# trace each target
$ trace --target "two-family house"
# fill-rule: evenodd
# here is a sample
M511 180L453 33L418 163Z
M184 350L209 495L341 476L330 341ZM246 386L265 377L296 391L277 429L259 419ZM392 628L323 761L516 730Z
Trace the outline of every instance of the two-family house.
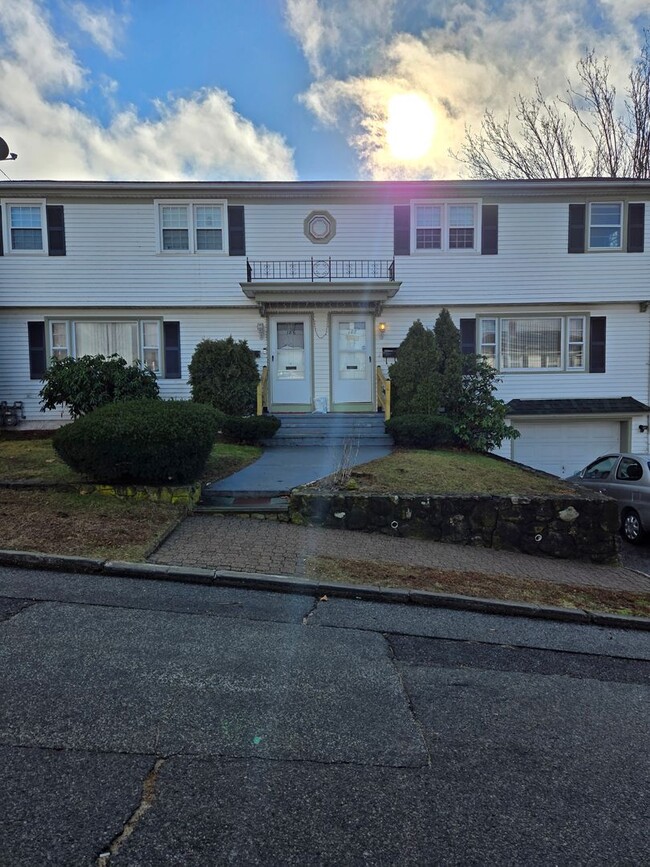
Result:
M156 370L164 397L189 397L188 364L199 340L229 336L247 340L268 370L268 408L285 412L376 412L378 366L386 373L397 348L415 318L431 327L445 306L460 329L464 350L485 354L501 373L499 396L510 404L511 420L523 435L502 449L503 455L564 476L606 450L649 451L650 353L650 242L645 214L650 181L579 179L536 181L303 182L3 182L0 186L0 400L23 400L28 418L37 417L42 375L50 358L116 352Z

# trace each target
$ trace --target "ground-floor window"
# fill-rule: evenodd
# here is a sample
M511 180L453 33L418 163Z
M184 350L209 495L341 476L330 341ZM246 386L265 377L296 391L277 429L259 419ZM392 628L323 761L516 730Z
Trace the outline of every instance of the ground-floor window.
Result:
M140 362L149 369L155 372L160 372L161 364L161 324L158 320L89 320L53 320L49 322L49 330L50 356L60 359L70 356L79 357L86 355L119 355L130 363Z
M480 319L480 353L493 365L502 371L571 370L578 371L585 370L585 330L585 316L537 316L533 317L488 317Z

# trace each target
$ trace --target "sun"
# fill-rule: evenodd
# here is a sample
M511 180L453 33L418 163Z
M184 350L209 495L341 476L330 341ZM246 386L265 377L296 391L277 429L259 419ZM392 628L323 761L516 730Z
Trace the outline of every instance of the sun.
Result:
M388 113L386 125L386 139L392 156L400 161L416 160L425 155L431 147L435 130L435 118L427 100L415 93L405 93L392 96L388 103Z

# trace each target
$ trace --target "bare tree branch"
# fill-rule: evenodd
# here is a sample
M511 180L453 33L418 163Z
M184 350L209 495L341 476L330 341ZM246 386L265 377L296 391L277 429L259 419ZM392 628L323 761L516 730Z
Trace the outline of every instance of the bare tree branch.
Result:
M625 99L619 111L615 87L609 82L610 68L607 58L599 59L593 50L587 51L577 64L578 82L576 88L569 83L566 98L546 99L537 80L533 96L516 95L512 108L501 121L489 109L484 112L479 133L466 126L465 139L458 152L450 151L451 156L467 166L472 177L497 179L516 178L538 179L578 177L587 174L598 176L650 178L650 36L647 31L640 56L631 69ZM587 149L576 146L576 127L582 129L591 143Z

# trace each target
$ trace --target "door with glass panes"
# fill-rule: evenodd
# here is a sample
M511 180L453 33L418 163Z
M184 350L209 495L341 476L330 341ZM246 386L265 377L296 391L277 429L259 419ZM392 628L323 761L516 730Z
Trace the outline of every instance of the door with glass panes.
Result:
M274 408L283 408L307 411L312 408L311 320L309 316L289 313L285 316L271 316L269 322L269 340L270 384L271 402Z
M331 348L332 404L344 410L358 409L367 410L372 408L373 362L374 345L373 316L353 314L333 314L331 320Z

